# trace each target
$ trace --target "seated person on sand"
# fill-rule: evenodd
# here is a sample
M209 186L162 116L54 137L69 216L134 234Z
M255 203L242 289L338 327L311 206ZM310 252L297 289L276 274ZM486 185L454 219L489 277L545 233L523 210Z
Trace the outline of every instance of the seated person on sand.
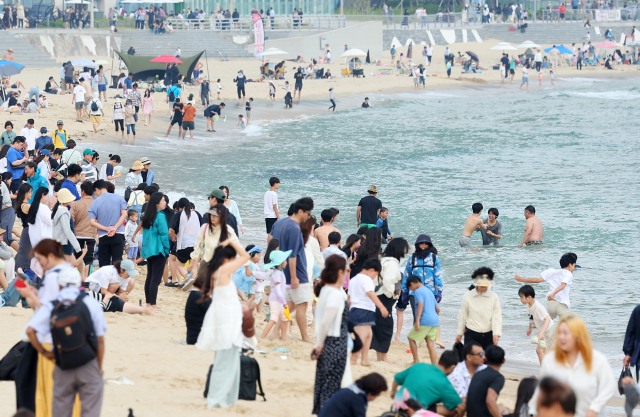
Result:
M298 63L306 63L306 61L302 58L301 54L298 54L296 61Z
M251 82L260 83L264 83L265 81L264 75L263 77L262 77L258 79L246 79L245 82Z
M9 79L10 78L6 77L3 80L3 85L5 89L13 88L12 89L22 88L26 89L26 86L22 82L18 80L14 80L14 82L10 85Z
M135 285L135 280L131 278L137 275L133 261L126 259L127 260L117 261L112 265L102 267L87 277L86 281L89 285L89 295L93 298L100 302L105 312L123 312L129 314L142 314L155 315L150 308L140 306L127 302L129 299L129 294L133 289Z
M331 72L330 74L330 70L327 70L324 75L323 78L326 79L331 79L332 77Z
M607 59L605 62L605 69L612 70L617 70L611 66L610 59Z

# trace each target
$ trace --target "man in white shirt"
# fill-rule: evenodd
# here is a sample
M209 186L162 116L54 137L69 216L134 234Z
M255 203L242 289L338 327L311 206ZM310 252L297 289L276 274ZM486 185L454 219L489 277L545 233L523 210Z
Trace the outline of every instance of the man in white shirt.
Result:
M72 104L75 104L76 114L77 112L77 118L76 122L82 122L82 116L85 98L85 94L87 93L86 89L80 84L79 84L74 87L72 97ZM79 82L82 83L84 82L84 78L80 77Z
M472 340L465 343L463 353L465 359L457 365L452 373L447 376L448 379L460 398L465 403L470 383L473 377L476 373L483 370L487 367L484 363L484 359L485 353L482 347L478 342Z
M577 254L569 252L564 254L560 259L561 270L551 268L546 270L541 273L541 277L528 278L524 278L518 275L515 276L516 281L527 283L536 283L547 282L550 290L547 296L548 302L547 309L552 320L559 316L561 317L570 313L570 293L573 277L572 273L576 270Z
M541 71L542 63L543 57L542 59L542 54L540 49L537 49L535 56L535 59L536 71L540 72Z
M264 211L267 234L270 234L273 225L276 221L280 219L278 208L278 203L276 190L278 189L280 184L280 180L276 177L271 177L269 181L271 188L265 193L264 198Z
M430 44L428 44L427 49L427 54L428 64L426 65L430 65L431 61L432 61L433 49L432 45Z
M25 137L29 156L35 156L35 146L38 135L38 133L34 126L34 119L27 119L27 125L23 128L22 128L19 135Z

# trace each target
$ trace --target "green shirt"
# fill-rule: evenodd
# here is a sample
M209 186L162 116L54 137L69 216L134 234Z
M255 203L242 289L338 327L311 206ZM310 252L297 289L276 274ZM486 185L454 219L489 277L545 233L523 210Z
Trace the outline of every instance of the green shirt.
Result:
M402 372L396 374L394 378L398 385L402 386L397 393L402 398L402 393L405 388L408 390L411 397L417 400L423 405L425 409L430 406L442 402L450 411L458 405L462 403L462 401L444 373L437 366L423 363L419 363L412 366Z
M3 131L0 140L0 147L6 145L11 145L17 135L15 131L7 132L9 131Z

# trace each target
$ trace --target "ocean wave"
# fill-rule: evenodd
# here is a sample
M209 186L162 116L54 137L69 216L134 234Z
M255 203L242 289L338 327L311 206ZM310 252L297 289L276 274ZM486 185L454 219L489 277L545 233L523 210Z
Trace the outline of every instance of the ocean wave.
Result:
M555 93L550 93L549 96L552 97L568 98L572 97L596 99L615 100L635 100L640 99L640 93L635 93L631 91L627 90L620 90L618 91L600 91L602 92L592 91L583 92L575 91L567 91Z
M604 83L611 82L611 81L606 79L592 78L583 78L579 77L573 78L564 78L563 76L562 81L576 83Z

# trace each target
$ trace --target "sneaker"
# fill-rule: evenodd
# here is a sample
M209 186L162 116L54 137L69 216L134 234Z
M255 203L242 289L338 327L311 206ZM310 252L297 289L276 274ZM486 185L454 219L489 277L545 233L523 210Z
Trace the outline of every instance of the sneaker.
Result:
M182 291L186 292L190 290L195 280L192 278L188 278L185 283L182 287Z

